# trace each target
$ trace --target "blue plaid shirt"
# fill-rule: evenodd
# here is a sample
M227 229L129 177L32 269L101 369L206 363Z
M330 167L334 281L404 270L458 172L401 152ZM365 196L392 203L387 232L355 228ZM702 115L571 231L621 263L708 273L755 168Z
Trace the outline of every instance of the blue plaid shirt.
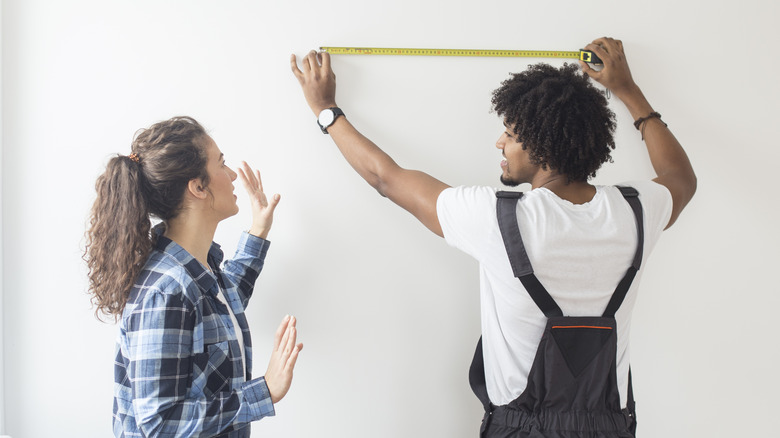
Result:
M263 377L251 381L251 338L244 310L253 291L254 284L262 268L270 242L243 232L234 260L225 261L223 268L219 269L223 256L220 246L213 242L208 255L209 264L215 275L210 272L180 246L162 235L158 236L156 245L130 293L121 321L116 353L113 418L115 436L120 437L250 437L250 422L275 414L269 391ZM247 361L242 358L234 326L228 310L217 297L220 282L242 331ZM241 366L245 366L246 380L242 379Z

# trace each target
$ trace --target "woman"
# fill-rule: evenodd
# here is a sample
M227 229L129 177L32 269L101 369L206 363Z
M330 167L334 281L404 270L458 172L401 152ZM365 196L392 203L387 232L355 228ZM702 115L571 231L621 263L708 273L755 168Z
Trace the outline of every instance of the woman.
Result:
M283 398L290 386L293 370L302 344L296 344L296 318L285 317L275 335L275 344L265 377L251 379L252 362L250 334L244 312L269 246L267 237L280 196L265 198L259 173L245 164L237 172L252 202L252 226L241 237L235 257L221 266L223 252L212 241L218 222L238 213L233 183L238 175L225 164L224 155L199 123L190 117L178 117L156 124L136 134L130 155L113 157L96 183L97 197L92 209L86 251L92 299L99 313L111 315L121 323L115 362L114 431L115 436L196 436L249 437L251 421L275 414L274 404ZM152 229L151 216L163 221Z

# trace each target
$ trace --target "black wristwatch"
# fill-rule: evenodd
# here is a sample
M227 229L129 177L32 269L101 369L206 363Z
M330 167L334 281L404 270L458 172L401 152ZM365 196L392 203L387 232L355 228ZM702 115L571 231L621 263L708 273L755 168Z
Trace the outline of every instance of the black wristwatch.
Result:
M331 126L335 121L338 117L344 115L344 112L340 108L336 107L330 107L332 108L327 108L321 111L317 119L317 123L324 134L328 134L327 128Z

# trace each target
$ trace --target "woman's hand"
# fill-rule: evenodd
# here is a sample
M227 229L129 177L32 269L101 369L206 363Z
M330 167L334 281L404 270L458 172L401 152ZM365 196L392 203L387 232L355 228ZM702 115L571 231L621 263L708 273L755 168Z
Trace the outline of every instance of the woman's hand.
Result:
M293 376L293 372L299 353L303 347L302 343L296 344L297 332L296 325L297 319L288 315L283 320L276 332L275 337L274 347L265 376L266 383L270 392L272 401L274 404L281 400L289 390Z
M238 175L251 199L252 211L252 225L249 231L250 234L266 239L272 224L274 211L280 199L280 194L274 194L270 202L264 193L260 174L256 169L254 172L246 162L242 162L242 168L237 169Z

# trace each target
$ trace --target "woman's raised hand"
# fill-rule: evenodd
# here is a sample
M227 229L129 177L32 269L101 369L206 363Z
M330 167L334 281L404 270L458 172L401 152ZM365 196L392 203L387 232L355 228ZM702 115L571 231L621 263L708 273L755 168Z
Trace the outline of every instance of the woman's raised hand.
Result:
M248 233L266 239L272 224L274 211L279 202L280 198L280 194L274 194L272 198L268 200L263 190L262 182L259 170L253 170L246 162L242 162L242 167L237 169L238 175L251 199L252 211L252 224Z

